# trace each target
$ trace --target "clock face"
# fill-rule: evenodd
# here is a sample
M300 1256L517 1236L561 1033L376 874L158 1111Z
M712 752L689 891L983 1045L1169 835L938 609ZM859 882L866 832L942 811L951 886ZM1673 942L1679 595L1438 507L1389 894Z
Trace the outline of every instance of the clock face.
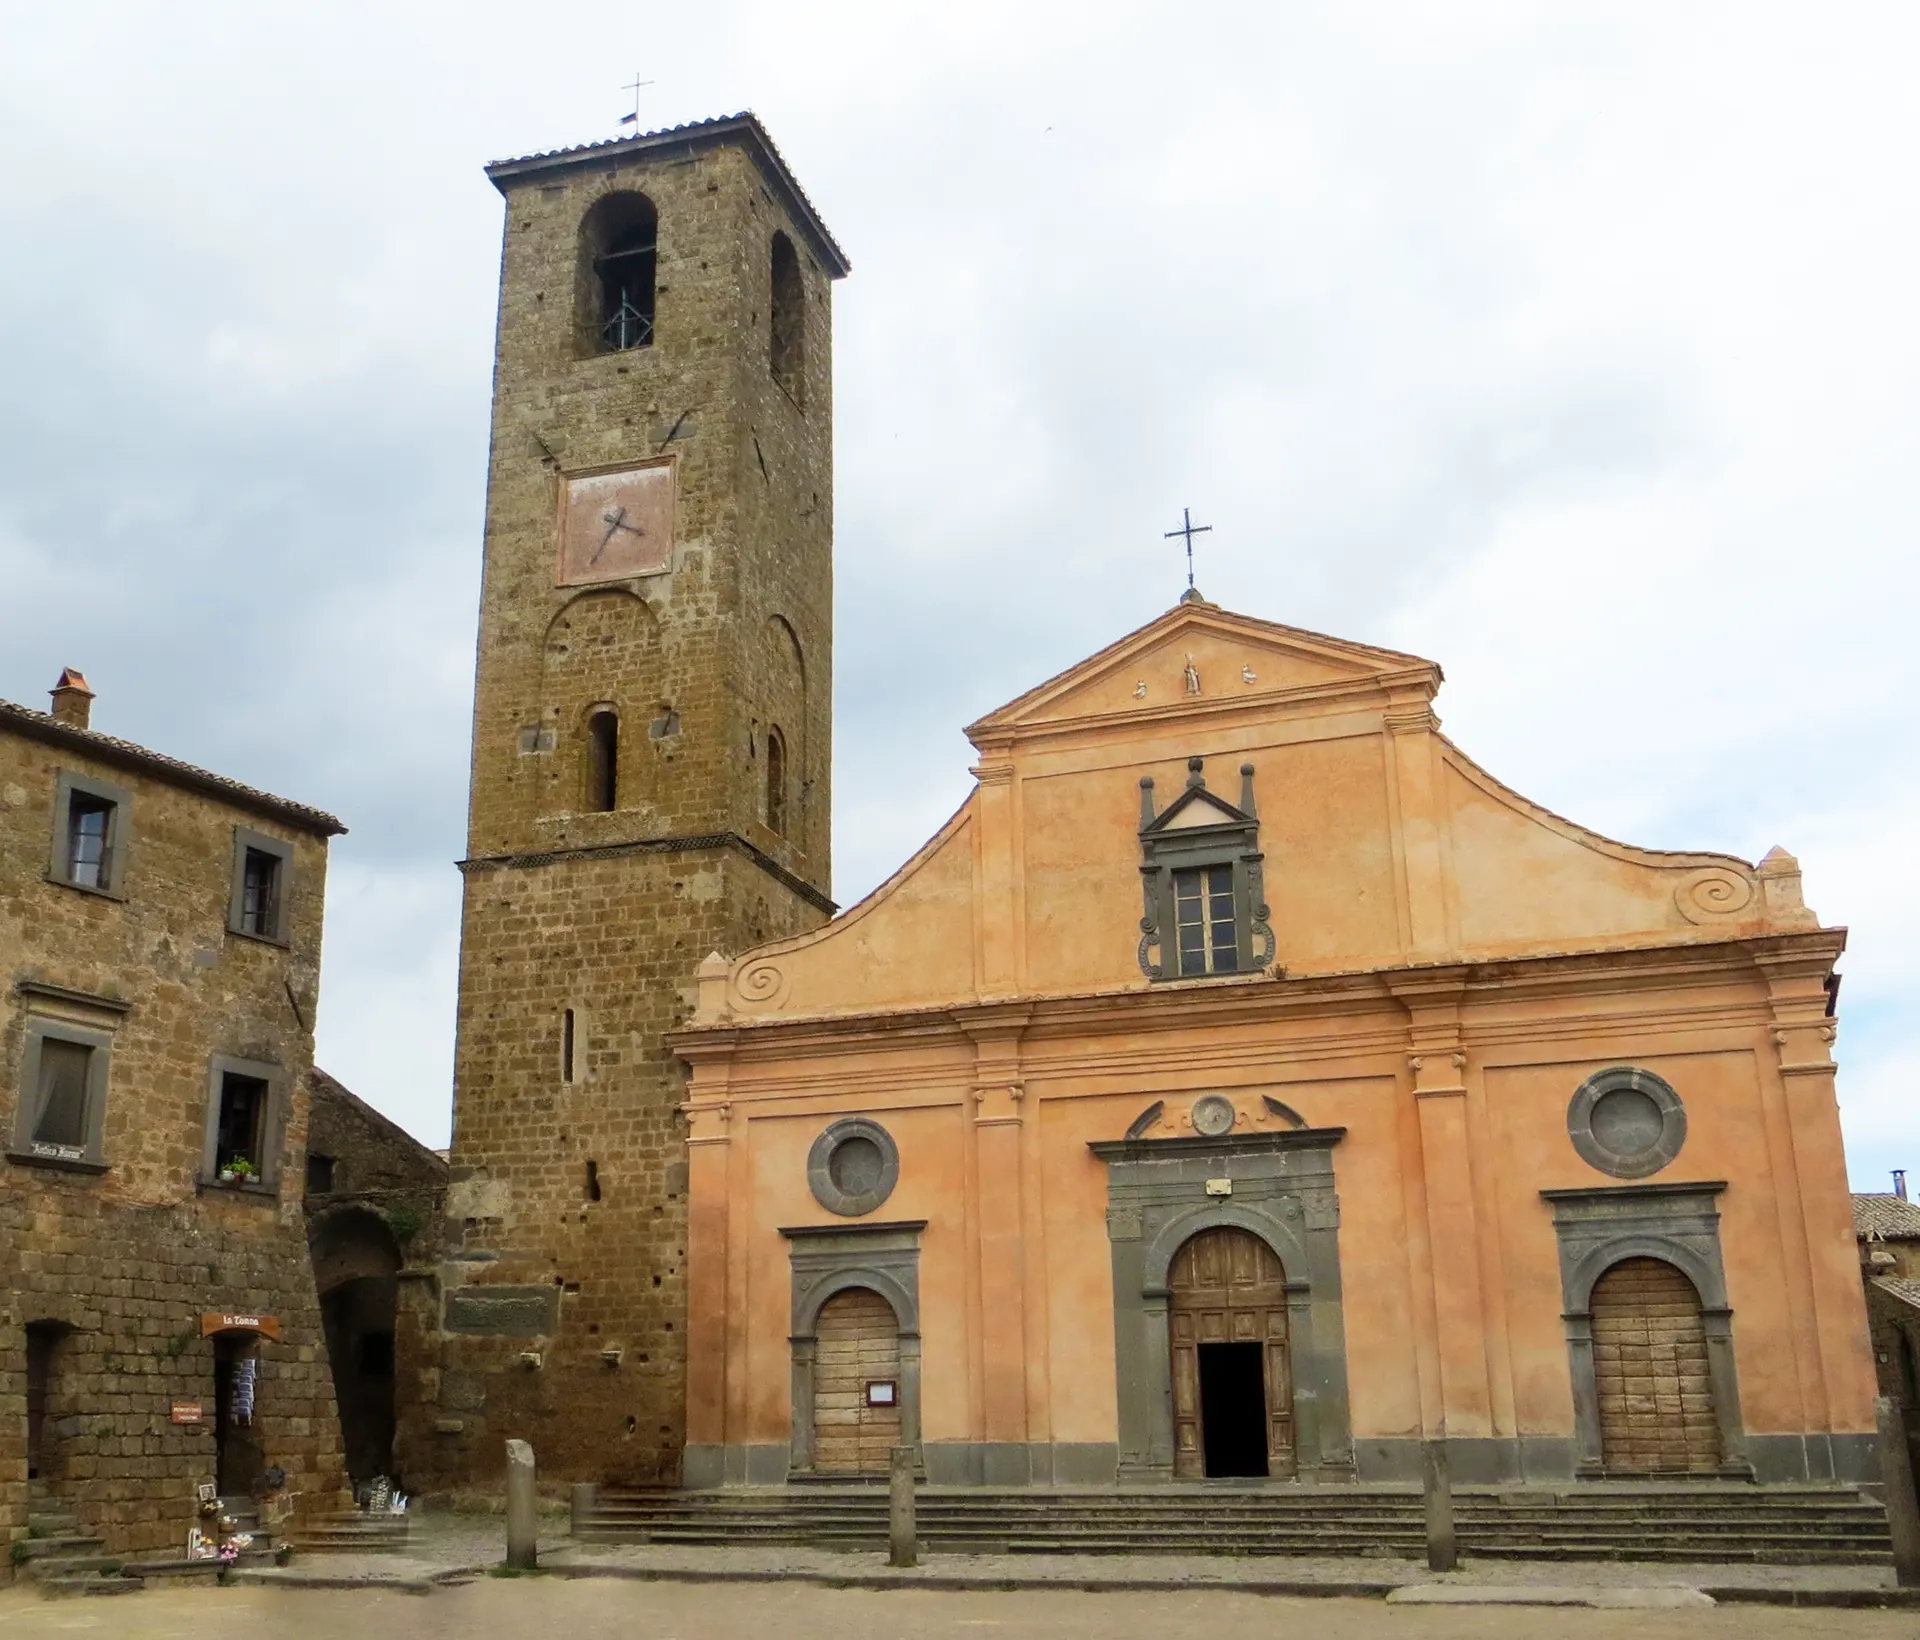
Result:
M675 493L673 457L618 471L565 478L561 503L558 579L564 585L609 580L663 572L671 567Z

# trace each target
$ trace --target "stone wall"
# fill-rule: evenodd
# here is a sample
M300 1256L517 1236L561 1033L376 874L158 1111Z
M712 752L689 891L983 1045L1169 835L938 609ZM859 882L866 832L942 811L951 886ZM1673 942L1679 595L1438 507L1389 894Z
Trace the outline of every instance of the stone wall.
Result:
M267 1518L336 1505L342 1493L340 1447L300 1213L327 836L342 829L332 818L16 706L0 703L0 1123L8 1149L0 1185L0 1533L26 1531L28 1327L53 1338L44 1457L47 1483L114 1550L179 1548L194 1517L194 1485L214 1479L215 1338L203 1335L206 1314L273 1317L280 1337L261 1340L257 1416L247 1437L285 1480L266 1497ZM16 1121L36 1032L84 1030L105 1049L104 1114L97 1146L79 1160L31 1153ZM258 1184L225 1186L206 1176L208 1117L220 1058L264 1068L277 1092L265 1127ZM71 886L51 870L59 789L76 776L121 792L121 873L111 893ZM228 929L238 827L288 850L280 939L257 938ZM201 1423L174 1423L173 1402L202 1404Z
M819 235L756 126L720 121L703 131L493 168L507 203L476 696L452 1159L437 1383L428 1386L402 1447L429 1453L433 1488L490 1487L503 1468L505 1437L530 1439L544 1480L675 1481L681 1473L686 1367L684 1075L664 1040L688 1015L701 959L816 925L828 911L832 580L830 280L845 268ZM671 457L678 505L670 565L662 572L584 586L556 584L556 522L569 478ZM603 354L585 345L576 303L595 289L580 226L597 202L616 192L644 192L658 218L656 329L651 346ZM770 371L773 235L798 246L806 372L789 390ZM605 711L620 721L618 799L609 813L589 804L587 719ZM777 726L788 772L784 824L768 825L767 744Z

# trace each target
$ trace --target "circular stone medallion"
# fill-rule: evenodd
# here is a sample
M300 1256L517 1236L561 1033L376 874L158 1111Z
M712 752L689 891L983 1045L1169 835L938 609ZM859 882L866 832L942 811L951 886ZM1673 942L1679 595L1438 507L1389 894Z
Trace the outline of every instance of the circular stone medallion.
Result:
M808 1155L809 1188L820 1205L841 1216L861 1216L878 1208L890 1195L898 1179L899 1155L896 1143L884 1127L869 1118L853 1117L832 1122L816 1139Z
M1643 1178L1660 1170L1676 1158L1686 1138L1687 1122L1683 1104L1672 1087L1656 1074L1639 1067L1615 1066L1590 1076L1574 1094L1567 1112L1569 1136L1577 1152L1594 1167L1617 1178Z
M1215 1138L1224 1136L1232 1130L1238 1116L1231 1101L1217 1093L1199 1098L1192 1107L1190 1115L1194 1131L1204 1137Z

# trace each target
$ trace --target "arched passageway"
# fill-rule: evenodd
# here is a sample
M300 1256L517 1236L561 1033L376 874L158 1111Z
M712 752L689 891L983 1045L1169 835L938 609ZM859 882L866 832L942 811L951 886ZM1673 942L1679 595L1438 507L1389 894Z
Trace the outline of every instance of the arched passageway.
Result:
M377 1213L350 1207L322 1218L313 1228L311 1248L349 1475L356 1485L394 1472L395 1390L394 1363L400 1253L390 1230Z

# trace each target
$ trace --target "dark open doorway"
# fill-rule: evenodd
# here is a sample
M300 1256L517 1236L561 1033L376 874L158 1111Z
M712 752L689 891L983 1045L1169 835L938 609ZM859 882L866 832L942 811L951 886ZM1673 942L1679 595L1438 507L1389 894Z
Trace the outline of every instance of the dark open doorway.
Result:
M66 1329L61 1323L28 1323L26 1330L26 1407L27 1415L26 1452L29 1480L46 1480L53 1468L54 1453L49 1428L49 1410L53 1400L56 1354Z
M214 1335L215 1391L216 1484L222 1497L244 1497L260 1490L265 1469L265 1456L255 1428L255 1408L259 1389L257 1343L253 1335L226 1333Z
M1264 1346L1258 1342L1200 1343L1198 1350L1205 1472L1208 1477L1264 1477L1269 1474L1266 1399L1264 1381Z

